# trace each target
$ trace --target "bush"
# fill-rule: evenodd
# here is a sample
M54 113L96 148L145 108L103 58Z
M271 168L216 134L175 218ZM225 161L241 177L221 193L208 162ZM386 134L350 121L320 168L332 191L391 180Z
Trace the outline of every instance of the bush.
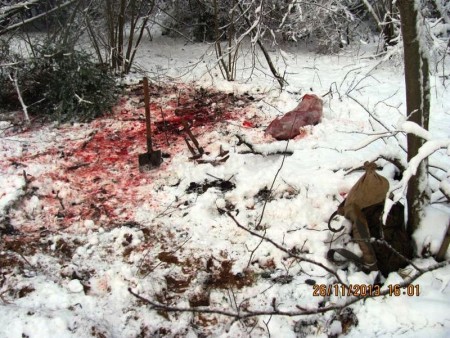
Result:
M17 110L20 105L18 100L17 95L11 82L9 79L9 71L8 67L0 67L0 113L8 112L10 111ZM12 58L10 52L9 45L8 41L0 40L0 63L5 63L6 64L10 63Z
M89 54L73 50L68 52L54 47L38 48L37 57L30 60L20 61L20 67L9 69L9 73L3 70L0 74L1 80L0 99L11 99L11 85L7 74L16 72L21 92L25 102L29 107L29 113L33 116L43 117L47 120L55 120L60 122L77 121L88 121L102 115L112 108L116 100L115 82L114 77L91 61Z

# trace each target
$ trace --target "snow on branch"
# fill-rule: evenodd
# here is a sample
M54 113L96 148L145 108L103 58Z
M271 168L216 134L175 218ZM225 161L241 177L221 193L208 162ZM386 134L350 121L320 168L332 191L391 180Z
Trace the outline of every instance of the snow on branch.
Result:
M8 5L3 5L0 9L0 19L3 19L17 13L17 11L25 10L30 8L31 6L38 5L43 0L31 0L29 1L21 2L16 4Z
M414 134L419 137L425 140L431 140L432 136L430 132L417 124L417 123L409 121L405 121L401 123L400 127L401 131L403 131L407 133Z
M22 107L23 112L24 114L25 122L28 126L30 124L30 120L28 112L28 107L25 103L22 96L19 86L17 76L17 70L12 77L11 73L9 76L10 81L13 83L15 89L18 96L19 101Z
M419 166L422 162L424 160L437 151L441 149L448 149L450 146L450 138L435 139L431 133L412 121L404 121L399 127L399 131L411 134L414 134L426 141L420 148L416 156L413 157L409 162L404 172L401 181L390 189L387 194L383 217L383 223L386 223L387 216L393 204L394 204L406 196L406 191L410 180L417 172ZM440 187L446 192L450 189L443 183ZM392 193L392 199L390 197Z
M375 20L378 26L381 27L382 25L382 21L375 11L371 4L370 4L368 0L363 0L364 5L366 6L368 10L371 14Z
M450 182L447 180L443 180L440 182L439 189L442 193L447 199L449 202L450 200Z
M378 140L390 137L394 137L400 131L395 131L391 132L385 132L373 134L371 135L360 143L353 146L353 147L346 149L348 151L355 151L360 150L364 148Z
M450 15L449 17L450 11L450 2L449 2L445 0L436 0L435 3L436 8L439 12L441 16L445 23L450 24Z
M37 15L30 18L8 26L0 31L0 36L10 31L25 25L38 19L46 16L80 0L67 0L66 2L58 5L51 9L47 11ZM0 13L0 20L4 20L11 16L16 14L15 12L12 14L4 13ZM34 5L39 3L39 0L29 1L29 5L33 4ZM27 9L27 5L21 4L20 9Z
M74 95L77 99L79 103L84 103L92 105L95 104L91 101L89 101L84 99L77 94L75 93Z

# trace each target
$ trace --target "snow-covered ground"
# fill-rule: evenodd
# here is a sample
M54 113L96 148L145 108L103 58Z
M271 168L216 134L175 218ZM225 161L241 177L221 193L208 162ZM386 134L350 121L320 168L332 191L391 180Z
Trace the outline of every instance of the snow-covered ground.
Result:
M345 224L345 234L337 237L327 229L328 218L363 172L351 170L382 155L404 157L405 136L400 134L367 145L370 134L385 130L365 109L393 131L404 120L405 96L402 64L394 59L383 63L370 57L374 50L344 52L337 56L321 56L286 48L281 59L273 56L290 85L281 93L261 58L250 78L252 56L243 52L236 82L225 82L215 64L213 47L202 44L187 44L175 39L158 37L141 48L137 63L155 81L151 89L152 113L173 122L175 109L186 109L192 96L210 116L191 129L206 152L205 163L194 161L178 129L156 134L156 147L169 155L159 169L140 173L136 157L145 151L143 108L138 104L140 93L127 92L112 115L86 124L38 127L22 132L4 131L0 141L0 217L10 226L0 245L0 337L194 337L198 336L227 337L333 337L344 335L351 337L450 337L450 265L430 272L413 281L420 295L388 295L354 303L343 315L331 310L322 314L296 316L264 315L237 321L219 314L157 311L127 289L147 299L182 309L198 305L229 312L264 311L299 312L343 304L350 296L314 296L314 284L336 285L336 277L319 266L295 259L272 244L238 227L227 211L242 225L284 247L327 267L348 284L373 284L377 273L364 274L352 264L340 268L327 260L326 253L330 247L344 247L360 254L358 246L350 241L350 223L341 218L333 225ZM314 93L324 100L324 116L320 124L307 128L291 142L273 140L263 132L272 119L294 108L305 93ZM425 221L414 237L419 252L437 252L450 218L450 209L441 200L438 181L430 177L433 204L427 208ZM431 132L435 138L449 138L450 125L450 90L437 73L432 78ZM430 163L445 170L433 169L434 176L445 178L450 167L449 157L444 150L431 156ZM400 283L415 270L411 267L388 275L381 290ZM379 158L380 173L394 185L395 167ZM420 268L436 264L431 257L413 259ZM229 151L229 158L221 162L220 151ZM255 145L256 155L239 138ZM267 190L274 186L266 206ZM130 82L141 76L135 73ZM287 149L291 156L281 155Z

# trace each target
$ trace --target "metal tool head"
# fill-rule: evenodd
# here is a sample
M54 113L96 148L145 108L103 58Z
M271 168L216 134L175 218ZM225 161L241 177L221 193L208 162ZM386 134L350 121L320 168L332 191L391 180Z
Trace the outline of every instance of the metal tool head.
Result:
M159 167L163 161L162 156L161 150L156 150L142 154L139 154L138 160L139 162L139 170L142 171L146 171Z

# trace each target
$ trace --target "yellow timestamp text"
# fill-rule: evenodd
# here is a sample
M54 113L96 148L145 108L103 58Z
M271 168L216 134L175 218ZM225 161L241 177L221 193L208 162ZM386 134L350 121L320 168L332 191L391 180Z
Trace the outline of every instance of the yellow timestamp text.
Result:
M352 284L348 285L338 284L332 284L328 285L324 284L315 284L313 287L313 296L320 296L325 297L334 295L337 296L345 296L368 297L375 297L380 296L382 291L380 285L364 284ZM398 284L389 284L387 287L387 295L396 297L404 295L411 296L420 296L420 287L417 283L416 285L410 284L405 287L402 287Z

